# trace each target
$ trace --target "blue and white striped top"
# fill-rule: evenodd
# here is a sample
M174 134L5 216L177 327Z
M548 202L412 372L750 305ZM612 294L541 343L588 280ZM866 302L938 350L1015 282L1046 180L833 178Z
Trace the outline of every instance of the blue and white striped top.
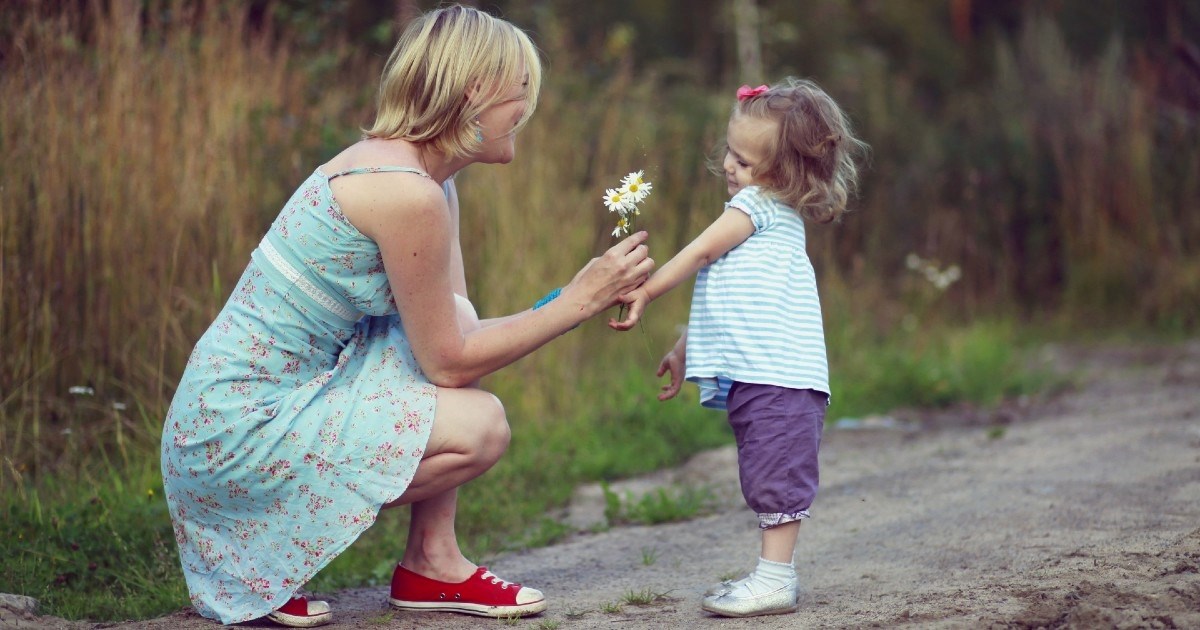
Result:
M807 254L804 223L796 211L774 199L767 191L755 185L741 189L725 207L747 212L756 229L748 239L698 272L690 312L686 350L686 379L700 385L701 403L707 407L724 409L729 388L733 381L815 390L829 394L828 367L821 312L814 270Z

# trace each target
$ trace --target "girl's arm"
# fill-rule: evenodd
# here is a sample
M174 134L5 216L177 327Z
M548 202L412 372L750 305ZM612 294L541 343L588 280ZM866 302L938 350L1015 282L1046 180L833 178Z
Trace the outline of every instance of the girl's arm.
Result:
M336 192L343 211L356 227L378 244L390 285L416 359L427 378L437 386L462 387L513 362L617 302L617 297L641 282L654 267L643 244L647 234L641 231L609 249L604 255L591 261L563 288L560 297L540 309L477 330L465 332L459 322L455 300L454 248L457 241L448 201L440 186L405 173L379 173L371 177L370 185L344 185Z
M756 230L748 214L738 209L729 208L701 234L658 270L640 287L622 296L620 300L630 306L624 321L609 320L609 326L617 330L629 330L636 324L648 303L666 293L694 275L703 267L719 258L751 236Z

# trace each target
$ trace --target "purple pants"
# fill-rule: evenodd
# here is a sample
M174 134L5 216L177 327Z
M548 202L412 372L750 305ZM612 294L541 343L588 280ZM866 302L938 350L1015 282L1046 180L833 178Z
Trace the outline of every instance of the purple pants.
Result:
M828 394L810 389L796 389L767 385L736 382L730 388L727 403L728 418L737 442L741 488L747 504L759 515L760 528L768 528L809 517L808 510L816 496L819 482L818 456L828 399Z

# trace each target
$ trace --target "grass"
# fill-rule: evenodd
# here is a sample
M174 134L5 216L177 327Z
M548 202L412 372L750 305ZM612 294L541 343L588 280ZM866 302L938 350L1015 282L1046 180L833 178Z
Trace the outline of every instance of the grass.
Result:
M4 502L5 537L0 540L0 554L6 558L0 592L24 594L39 599L41 613L73 619L83 618L113 620L151 617L178 608L188 600L179 567L172 530L161 495L161 478L157 470L147 468L116 475L114 470L102 469L84 478L54 480L29 493L27 501L8 496Z
M666 592L656 592L649 589L644 589L640 590L629 590L622 596L621 603L634 606L646 606L665 601L669 599Z
M607 484L602 484L605 501L605 516L609 525L626 524L657 524L691 519L705 511L712 503L712 493L705 489L688 487L674 488L658 488L639 497L630 494L623 498L618 496Z
M827 415L830 419L884 412L900 407L946 407L953 403L970 403L987 407L1001 401L1042 390L1058 378L1033 362L1022 349L1020 334L1007 322L977 322L969 326L947 327L940 324L909 333L902 331L885 341L865 333L855 323L832 329L829 340L833 382L838 384Z
M621 614L623 611L624 603L620 601L615 602L606 602L601 604L600 611L607 614Z

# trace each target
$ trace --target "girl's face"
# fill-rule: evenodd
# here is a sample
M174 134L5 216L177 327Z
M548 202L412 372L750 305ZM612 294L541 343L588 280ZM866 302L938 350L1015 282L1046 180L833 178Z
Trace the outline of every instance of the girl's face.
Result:
M498 102L485 109L478 117L480 130L483 136L483 142L474 160L481 163L508 163L515 157L515 138L517 126L524 117L528 107L527 94L527 80L521 84L511 87Z
M723 169L725 173L728 192L731 197L747 186L760 183L754 180L751 170L765 159L770 138L777 132L777 123L773 120L751 117L735 113L730 120L727 131L727 151L723 161Z

